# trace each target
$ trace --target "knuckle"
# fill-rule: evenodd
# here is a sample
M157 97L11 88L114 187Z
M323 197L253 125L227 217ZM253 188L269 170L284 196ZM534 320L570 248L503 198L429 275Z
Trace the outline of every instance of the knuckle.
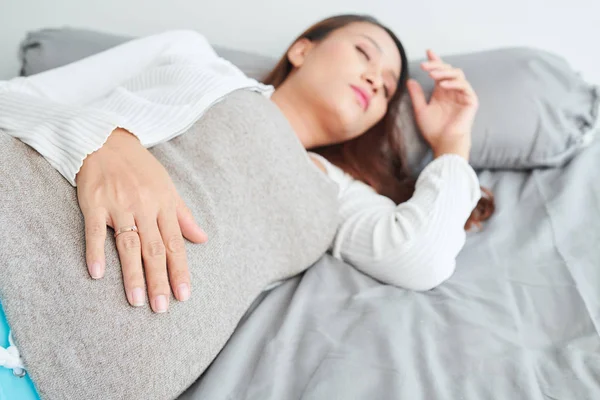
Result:
M143 272L140 265L129 265L122 269L123 277L126 286L132 288L139 287L143 287L144 285Z
M86 236L91 237L103 237L106 231L106 225L102 223L98 222L93 222L95 223L89 223L85 225L85 232Z
M139 237L137 234L133 233L125 233L118 236L123 238L122 239L123 247L128 251L132 251L136 250L140 248L140 242Z
M141 211L147 211L155 208L154 201L156 194L152 192L149 188L138 185L131 185L133 186L125 189L116 189L113 195L116 204L120 210L130 213L138 213Z
M140 191L138 189L134 190L130 190L126 189L120 190L117 189L115 192L113 197L118 205L123 209L127 211L131 211L131 210L135 209L138 204L143 204L143 202L140 195Z
M181 235L173 235L168 239L167 244L168 250L170 253L177 254L183 253L185 250L185 243Z
M164 279L162 278L159 279L157 278L150 282L148 282L148 292L152 295L150 296L155 296L160 294L164 294L168 295L170 291L170 290L166 276Z
M185 203L181 202L179 202L177 206L177 207L181 213L182 213L185 215L190 215L192 214L191 211Z
M144 204L145 204L157 198L158 193L160 193L160 192L156 190L156 188L145 186L141 187L140 188L136 200Z
M165 253L165 247L161 240L155 240L147 243L146 248L147 257L148 256L153 258L155 257L159 257L164 255Z
M170 270L169 273L170 281L174 289L180 284L183 283L189 283L190 279L189 278L188 270L186 265L181 265L180 268L174 270Z

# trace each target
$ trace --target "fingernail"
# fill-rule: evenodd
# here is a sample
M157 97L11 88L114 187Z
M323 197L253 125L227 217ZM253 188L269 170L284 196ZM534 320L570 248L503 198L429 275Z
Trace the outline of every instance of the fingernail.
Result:
M187 283L183 283L179 285L178 286L177 290L178 294L178 299L181 301L187 301L190 296L190 291L189 286Z
M159 313L163 313L167 311L167 299L165 295L160 295L155 298L154 303L154 308L155 312Z
M201 241L204 242L208 240L208 236L207 234L202 228L198 227L198 232L202 237Z
M144 293L143 289L138 287L139 288L135 288L132 292L132 302L135 307L143 306L145 302L144 297Z
M102 273L101 266L100 262L93 262L90 267L90 275L91 275L93 279L98 279L102 278Z

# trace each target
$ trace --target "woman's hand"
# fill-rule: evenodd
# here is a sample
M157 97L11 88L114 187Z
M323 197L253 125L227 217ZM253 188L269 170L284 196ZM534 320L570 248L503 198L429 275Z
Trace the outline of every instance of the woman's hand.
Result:
M87 157L76 177L79 204L85 220L86 258L90 274L95 280L104 276L105 264L104 245L106 237L106 224L115 230L137 225L138 232L130 231L119 234L116 239L127 298L131 305L140 306L145 303L144 276L152 309L156 312L167 311L170 294L169 282L178 301L185 301L190 295L191 289L183 236L196 244L207 241L206 233L196 224L190 211L179 196L167 172L149 151L143 147L136 137L124 129L116 129L101 148Z
M412 78L406 83L413 105L416 120L423 136L429 143L433 150L435 157L448 153L459 154L468 160L471 143L471 132L476 112L478 108L478 99L474 91L465 78L463 71L445 63L433 51L427 50L428 61L421 63L422 70L428 71L435 84L429 103L426 101L423 90L419 83Z

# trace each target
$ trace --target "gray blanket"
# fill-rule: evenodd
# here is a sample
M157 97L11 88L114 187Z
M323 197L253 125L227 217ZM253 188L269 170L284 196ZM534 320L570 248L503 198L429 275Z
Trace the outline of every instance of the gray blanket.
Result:
M497 213L481 231L469 234L465 248L458 257L456 274L441 287L425 293L416 293L380 284L346 264L327 255L302 275L287 281L258 300L210 368L180 399L274 399L402 399L415 400L550 399L571 400L600 399L600 178L600 139L563 169L536 170L530 173L481 171L481 183L493 189L497 197Z
M337 187L308 158L305 150L282 113L272 101L260 94L246 90L239 90L227 96L208 110L184 135L152 148L152 152L165 167L182 197L208 235L209 240L201 245L185 244L193 295L184 304L171 299L168 313L155 315L148 306L133 308L127 303L115 241L110 230L105 246L107 272L102 280L90 279L85 266L84 224L74 188L32 148L0 131L0 251L0 296L12 333L29 375L43 400L99 399L164 400L175 398L195 382L218 353L257 296L269 285L302 272L320 258L330 245L337 228Z

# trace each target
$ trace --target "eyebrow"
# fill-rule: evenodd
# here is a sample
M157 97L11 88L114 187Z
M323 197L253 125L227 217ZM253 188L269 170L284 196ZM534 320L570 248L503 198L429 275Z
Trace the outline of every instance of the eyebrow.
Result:
M378 49L381 54L385 54L384 53L382 49L376 41L371 37L365 34L361 34L359 35L367 39ZM394 87L396 87L398 82L399 78L395 73L394 71L390 71L391 74L394 79Z

